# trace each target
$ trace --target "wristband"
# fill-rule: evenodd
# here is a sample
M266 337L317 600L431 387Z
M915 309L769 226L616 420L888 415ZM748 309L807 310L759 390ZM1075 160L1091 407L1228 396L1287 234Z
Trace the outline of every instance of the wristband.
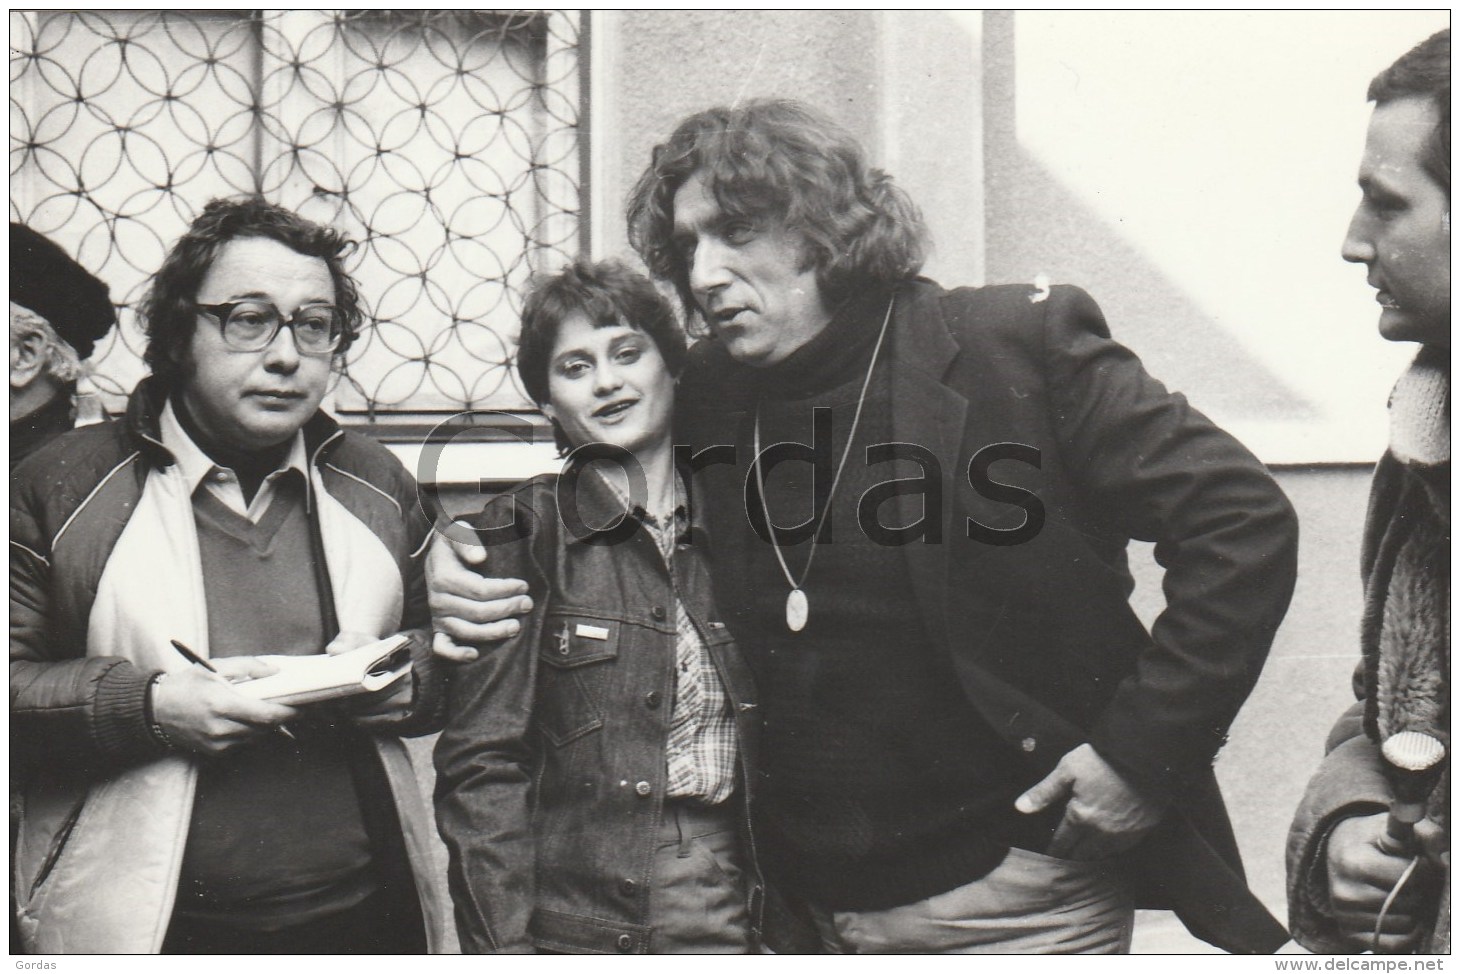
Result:
M144 716L153 739L166 750L174 750L175 746L160 723L155 719L153 701L155 689L167 674L164 670L152 676L148 683L144 706Z

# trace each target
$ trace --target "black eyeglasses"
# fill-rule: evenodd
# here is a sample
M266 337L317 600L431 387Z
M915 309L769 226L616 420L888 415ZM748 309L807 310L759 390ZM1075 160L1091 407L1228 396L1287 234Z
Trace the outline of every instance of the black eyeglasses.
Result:
M339 347L343 338L345 325L343 312L333 305L319 304L302 306L286 321L277 307L269 302L251 300L212 305L196 304L197 309L218 321L224 343L235 350L251 352L267 348L286 324L292 331L296 347L301 354L318 355L330 353Z

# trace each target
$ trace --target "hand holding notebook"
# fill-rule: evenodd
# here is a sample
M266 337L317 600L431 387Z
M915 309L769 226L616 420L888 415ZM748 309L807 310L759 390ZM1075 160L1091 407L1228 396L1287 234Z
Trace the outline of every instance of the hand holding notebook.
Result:
M277 667L278 673L233 685L238 692L250 697L294 706L379 692L394 685L411 671L409 636L396 634L345 652L304 656L265 655L257 658Z

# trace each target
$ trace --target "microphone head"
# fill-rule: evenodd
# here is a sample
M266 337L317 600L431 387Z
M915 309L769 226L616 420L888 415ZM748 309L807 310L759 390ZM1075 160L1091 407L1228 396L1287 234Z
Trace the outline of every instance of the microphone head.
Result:
M1382 744L1382 756L1394 769L1414 773L1422 773L1439 765L1446 758L1446 749L1443 743L1432 735L1416 731L1404 731L1390 737Z

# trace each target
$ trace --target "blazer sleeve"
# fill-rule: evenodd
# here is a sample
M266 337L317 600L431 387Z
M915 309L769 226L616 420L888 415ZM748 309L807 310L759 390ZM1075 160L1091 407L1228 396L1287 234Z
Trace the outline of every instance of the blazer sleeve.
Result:
M454 669L447 692L445 725L435 747L437 823L449 853L448 879L462 950L467 953L532 952L529 928L535 897L535 863L530 786L536 759L530 736L537 671L537 653L547 602L546 579L534 549L551 541L546 537L557 520L530 510L522 523L526 528L488 543L490 571L495 575L527 579L535 605L516 636L481 648L478 659ZM494 497L476 521L477 527L509 524L520 491Z
M1109 762L1138 785L1157 795L1177 793L1181 778L1209 766L1259 674L1291 596L1296 576L1297 521L1290 503L1263 465L1237 441L1147 373L1135 354L1112 339L1098 306L1078 288L1056 287L1045 304L1044 357L1061 456L1087 499L1130 537L1155 543L1155 558L1165 569L1163 585L1167 606L1152 626L1151 642L1091 729L1091 742Z

